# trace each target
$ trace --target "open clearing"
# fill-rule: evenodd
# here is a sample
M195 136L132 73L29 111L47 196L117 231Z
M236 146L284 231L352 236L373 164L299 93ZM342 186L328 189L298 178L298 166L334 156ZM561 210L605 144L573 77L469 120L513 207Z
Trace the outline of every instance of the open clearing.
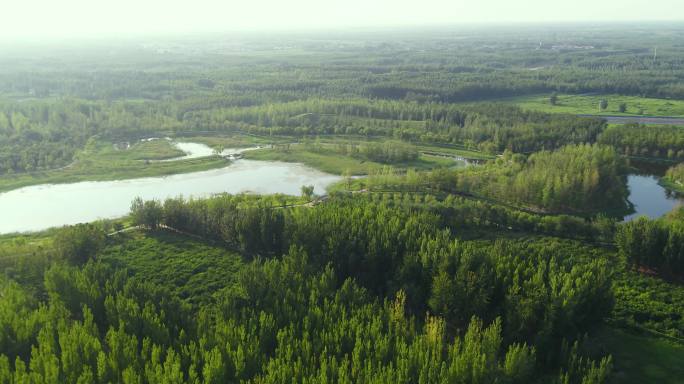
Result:
M494 100L503 103L517 105L524 109L550 113L566 113L570 114L600 116L613 120L626 117L634 117L642 119L644 123L655 124L672 124L661 120L648 121L655 117L665 117L669 119L684 118L684 100L675 100L616 95L612 94L606 95L577 95L559 94L556 105L550 105L550 94L523 96ZM603 111L599 109L600 100L605 100L609 103ZM675 124L684 124L684 119L673 120ZM620 112L620 106L623 102L626 107L625 112Z

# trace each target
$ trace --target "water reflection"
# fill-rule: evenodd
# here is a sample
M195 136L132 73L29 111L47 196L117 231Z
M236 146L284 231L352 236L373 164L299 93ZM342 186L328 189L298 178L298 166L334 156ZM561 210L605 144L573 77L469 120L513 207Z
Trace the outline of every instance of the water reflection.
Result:
M113 218L127 214L132 199L139 196L145 199L163 199L180 195L200 197L223 192L233 193L250 192L265 194L283 193L298 196L302 185L314 185L315 193L322 194L329 185L341 179L341 177L328 174L300 164L279 162L244 160L236 160L226 168L161 177L155 177L113 181L30 186L0 194L0 211L2 215L0 222L0 233L23 231L35 231L68 224L93 221L102 218Z
M645 216L653 219L663 216L677 207L681 206L684 201L678 194L663 187L659 183L659 177L652 175L643 175L633 174L628 176L629 200L634 206L635 212L625 217L624 220L629 221L641 216Z

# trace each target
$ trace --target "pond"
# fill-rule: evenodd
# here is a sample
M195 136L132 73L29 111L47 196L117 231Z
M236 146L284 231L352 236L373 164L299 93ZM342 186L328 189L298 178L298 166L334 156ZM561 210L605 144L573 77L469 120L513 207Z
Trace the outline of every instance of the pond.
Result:
M667 170L672 164L663 162L644 161L633 159L629 162L635 171L628 175L629 200L634 206L635 212L624 217L624 221L630 221L640 216L644 216L654 219L662 216L684 203L684 198L675 192L664 187L659 184L660 178L664 176Z
M684 203L683 199L675 193L665 188L659 184L659 177L655 175L646 175L632 174L628 176L629 200L634 206L635 212L624 217L624 221L629 221L641 216L645 216L651 218L657 218L666 214Z
M36 231L52 227L93 221L98 219L119 217L127 214L132 200L138 196L144 199L163 199L180 195L187 196L202 197L223 192L231 193L250 192L262 194L270 194L281 193L299 196L301 185L313 185L315 193L322 194L329 185L341 179L341 177L327 174L301 164L279 162L244 160L240 159L233 162L230 166L220 169L167 176L112 181L30 186L0 194L0 211L2 215L0 222L0 233Z

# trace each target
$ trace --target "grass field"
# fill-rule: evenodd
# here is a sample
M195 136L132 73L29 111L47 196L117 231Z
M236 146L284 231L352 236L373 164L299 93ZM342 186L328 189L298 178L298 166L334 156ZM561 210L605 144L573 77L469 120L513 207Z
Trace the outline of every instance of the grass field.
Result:
M302 163L311 167L328 173L340 175L347 173L354 175L365 175L381 169L387 166L386 164L363 160L337 154L332 152L328 153L323 153L313 152L294 146L288 151L268 149L262 149L253 151L245 152L245 158L255 160L274 161L295 162ZM438 156L422 155L415 161L392 164L391 166L398 168L431 169L435 168L457 166L459 163L452 159Z
M612 355L614 367L611 382L615 383L634 384L657 383L662 384L684 384L684 346L664 339L641 335L613 328L606 327L591 337L591 341L605 352Z
M119 151L122 158L127 158L133 160L163 160L183 156L184 152L178 149L168 140L154 140L150 141L142 141L134 144L127 150L121 150Z
M161 232L132 232L121 235L116 243L107 247L99 256L101 260L118 268L125 268L136 277L166 287L191 304L200 304L196 300L209 299L223 288L230 285L243 264L240 256L221 247L213 246L193 238L174 233Z
M438 153L446 155L461 157L469 159L484 160L495 158L493 155L471 149L466 149L465 147L455 144L436 144L414 143L418 151L425 152ZM370 142L380 142L388 140L387 138L370 138L359 136L325 136L317 138L318 141L323 144L343 144L351 142L359 144L359 143Z
M0 260L4 257L14 257L17 255L26 255L36 253L52 247L52 236L50 232L37 232L39 233L21 234L22 235L12 234L0 235Z
M559 94L557 104L552 106L549 100L550 94L543 95L525 96L501 99L494 101L517 105L525 109L551 113L587 114L600 115L631 116L663 116L680 117L684 116L684 100L674 100L647 98L632 96L610 95L575 95ZM599 104L600 100L607 100L609 106L604 110L599 110ZM627 108L623 114L619 110L620 103L625 103Z
M436 153L453 156L462 157L467 159L484 160L494 159L496 156L482 152L466 149L460 148L456 146L446 145L438 145L419 144L417 147L419 151L424 152Z

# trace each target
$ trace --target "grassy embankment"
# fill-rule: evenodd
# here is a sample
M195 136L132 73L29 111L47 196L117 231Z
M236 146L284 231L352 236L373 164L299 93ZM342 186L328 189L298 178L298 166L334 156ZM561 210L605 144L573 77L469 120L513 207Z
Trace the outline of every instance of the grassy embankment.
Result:
M417 143L412 143L419 152L426 153L433 153L442 155L460 157L468 159L481 160L487 160L495 158L495 156L475 149L469 149L462 145L456 144ZM368 137L357 135L334 135L329 136L321 136L315 137L316 142L326 145L333 145L353 143L355 144L374 143L381 143L387 141L392 141L392 139L384 137ZM312 137L308 137L306 140L312 140Z
M332 149L330 152L311 151L304 146L294 145L287 150L266 148L244 153L246 159L292 162L298 162L328 173L337 174L366 175L380 170L389 165L398 169L408 169L425 170L464 165L450 156L480 159L487 159L492 157L479 152L450 148L437 147L422 145L416 147L421 153L417 160L389 164L385 164L335 153Z
M418 150L424 153L436 153L441 155L445 155L466 158L464 159L481 160L489 160L495 158L495 156L484 152L467 149L453 145L440 145L418 144L416 146Z
M389 165L332 153L317 153L308 151L302 148L294 147L288 151L264 149L247 152L245 154L245 158L255 160L274 161L295 162L302 163L306 165L328 173L340 175L347 172L353 175L366 175ZM417 160L391 164L391 166L401 168L429 169L453 166L457 164L453 159L438 156L422 155Z
M517 105L524 109L550 113L587 114L613 116L659 116L684 117L684 100L675 100L648 98L633 96L611 95L575 95L559 94L556 105L550 105L550 94L543 95L523 96L494 100L503 103ZM605 100L609 103L605 110L599 110L599 104L601 100ZM621 113L618 106L622 103L626 103L626 111Z
M146 141L135 143L128 150L118 150L118 152L131 159L138 160L165 160L183 156L184 152L176 148L167 140L160 139L158 140Z
M674 191L681 194L684 194L684 185L683 185L672 179L666 176L664 176L659 180L659 184L665 188L669 190Z
M152 160L159 160L182 156L183 152L174 147L166 140L159 140L135 143L128 149L117 149L112 142L91 140L81 152L77 154L76 159L71 165L60 169L10 175L3 175L0 179L0 192L14 189L30 185L64 183L84 181L97 181L127 179L141 177L160 176L219 168L230 164L227 160L217 156L203 158L163 162Z

